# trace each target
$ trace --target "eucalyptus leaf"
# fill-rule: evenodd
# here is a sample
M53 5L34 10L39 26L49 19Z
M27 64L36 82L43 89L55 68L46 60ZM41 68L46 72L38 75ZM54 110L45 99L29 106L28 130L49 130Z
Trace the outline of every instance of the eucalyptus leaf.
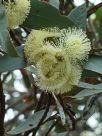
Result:
M63 108L59 101L53 92L52 93L56 102L57 106L60 116L61 120L63 125L65 125L66 118L65 115Z
M69 18L70 19L79 27L83 29L84 30L86 30L86 21L87 13L86 4L84 4L80 6L75 8L70 12L68 16Z
M94 55L90 56L90 57L85 67L85 69L89 70L102 74L102 56Z
M18 55L16 49L13 45L10 38L8 30L7 26L8 28L7 18L6 17L5 10L1 2L0 3L0 48L4 50L4 53L5 51L8 55L17 57Z
M16 49L11 41L8 30L3 30L5 31L1 31L0 36L0 42L1 48L6 52L4 53L8 53L6 54L13 57L18 57L18 54Z
M96 85L90 84L83 82L80 81L78 85L78 87L84 88L87 89L98 89L98 90L102 89L102 83Z
M0 31L3 31L5 28L7 31L7 27L8 25L7 20L4 7L3 6L1 1L0 4Z
M96 19L100 21L101 21L102 17L102 8L99 8L96 12Z
M21 123L20 124L19 126L12 130L7 133L10 135L16 135L21 133L25 133L24 132L32 129L36 127L37 127L37 126L43 115L45 111L46 110L43 110L36 112L25 121ZM47 115L46 119L48 119L51 115L51 109Z
M27 66L26 63L23 58L19 57L12 57L5 55L5 56L0 58L0 73L14 70L26 67Z
M20 47L19 46L18 51L19 57L13 57L6 55L2 57L0 57L0 73L14 70L22 68L25 68L27 65L27 63L25 62L23 49Z
M59 0L50 0L49 3L54 7L57 9L59 9Z
M83 90L78 93L74 96L71 97L76 98L82 97L89 96L100 93L102 92L102 83L96 85L90 84L83 82L80 81L78 85L78 87L83 88L85 88Z
M56 8L45 2L41 2L37 0L31 0L31 8L30 12L25 21L22 25L25 27L27 27L33 29L37 29L49 27L57 27L55 26L62 28L70 27L75 26L74 22L70 20L70 19L65 16L61 16L59 12Z
M79 93L74 96L73 97L73 98L77 98L90 96L95 94L102 93L102 89L99 90L98 88L98 90L94 89L85 89L79 92Z

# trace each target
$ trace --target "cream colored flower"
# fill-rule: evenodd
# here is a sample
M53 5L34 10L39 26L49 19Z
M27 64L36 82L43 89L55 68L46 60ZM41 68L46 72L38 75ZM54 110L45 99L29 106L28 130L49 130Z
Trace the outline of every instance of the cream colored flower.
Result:
M11 30L12 29L17 26L22 24L25 20L30 11L30 0L13 0L15 1L8 0L8 2L4 2L4 5L6 13L8 20L8 26Z
M25 44L25 48L24 51L27 59L29 63L34 64L38 61L38 59L43 57L45 55L43 54L49 53L50 49L51 51L52 53L55 49L54 47L45 43L46 38L51 37L57 36L60 34L52 32L49 32L45 30L40 31L42 30L36 31L38 30L32 30L32 31L29 36ZM48 46L48 48L45 47Z
M77 85L81 77L82 71L81 65L76 61L78 60L80 61L86 58L90 49L90 43L86 36L84 32L83 32L79 29L73 29L69 28L68 30L62 29L64 30L60 30L54 29L55 30L49 29L50 30L45 29L39 31L35 30L32 31L27 40L25 44L25 48L24 49L25 53L25 57L26 57L29 63L35 65L36 73L35 71L36 79L36 83L39 88L46 91L52 91L57 94L63 94L63 93L71 91L74 86ZM76 32L78 34L78 38L76 34ZM48 39L49 37L50 39L50 40Z
M59 93L63 93L71 91L76 84L77 86L81 77L82 71L81 67L76 64L77 65L71 65L71 70L69 75L65 75L67 80L66 81L62 87L60 88Z
M91 48L89 39L88 39L86 34L81 29L75 28L70 28L68 29L63 29L62 32L60 42L61 40L61 44L63 44L63 48L65 49L67 54L72 58L74 59L83 60L87 58L90 50Z
M81 76L81 71L80 67L76 65L76 66L73 65L69 59L70 58L66 58L63 51L62 52L58 51L56 51L56 54L52 56L53 55L47 54L49 55L43 58L45 59L41 59L37 64L37 74L36 74L38 77L36 81L37 85L42 89L48 91L52 91L56 93L57 94L62 94L69 91L73 88L73 85L77 85Z
M68 58L64 58L64 56L62 54L57 56L58 50L56 49L57 51L51 53L49 52L50 53L46 54L44 58L39 60L36 66L37 70L37 78L38 76L37 82L36 82L39 87L44 90L49 91L56 91L54 92L59 93L59 91L62 85L63 87L64 83L65 85L66 79L65 75L69 75L71 70L70 63L68 60L65 60ZM68 68L66 68L67 66L68 63ZM64 61L67 61L67 65L66 62Z

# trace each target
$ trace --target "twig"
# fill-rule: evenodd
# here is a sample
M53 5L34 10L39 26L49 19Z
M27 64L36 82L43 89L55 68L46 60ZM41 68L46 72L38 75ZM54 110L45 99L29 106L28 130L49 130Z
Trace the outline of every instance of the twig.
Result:
M59 10L62 15L64 14L64 0L59 0Z
M21 97L13 103L6 108L6 111L11 108L13 108L18 104L21 102L22 102L22 100L26 97L30 97L32 95L25 95ZM6 105L8 102L7 100Z
M71 4L72 7L75 8L75 5L74 5L72 0L66 0L65 2L64 9L66 10L67 9L69 4Z
M48 136L51 131L57 123L58 121L58 120L54 122L49 129L45 135L46 136Z
M5 122L5 127L9 125L9 124L14 122L19 116L20 115L24 113L30 109L34 106L33 102L32 104L28 105L26 108L21 111L11 120L6 123ZM1 136L1 135L0 134L0 136Z
M98 103L99 101L98 100L98 96L99 98L102 94L102 93L98 93L100 94L97 94L93 96L92 96L88 99L84 109L83 112L83 113L80 118L79 117L76 121L76 128L77 132L79 132L83 131L84 128L87 120L91 117L89 116L92 116L93 112L97 111L96 110L96 106L97 108L99 106L99 111L101 108L98 104L97 106L96 103L100 104Z
M31 30L32 29L27 28L22 26L22 27L27 34L30 34Z
M93 108L94 108L95 111L95 105L98 97L100 96L100 93L96 95L90 97L90 96L86 104L82 114L83 113L80 118L77 119L77 121L76 121L77 123L76 123L77 124L76 127L77 127L77 130L81 131L81 129L83 129L84 125L88 119L90 118L91 115L93 114L94 111L93 111ZM93 107L94 106L94 107Z
M44 114L41 119L40 122L39 122L37 127L25 132L24 135L24 136L28 136L33 130L33 135L31 136L35 136L37 131L38 131L39 127L45 123L46 122L43 122L46 117L49 110L51 99L51 97L52 99L51 94L47 94L50 95L48 97L48 101L47 106L45 110ZM42 100L42 95L41 98ZM38 101L38 103L39 103L39 102ZM37 110L38 112L38 109Z
M90 110L91 109L94 104L95 106L95 103L97 99L100 95L100 94L100 93L93 96L91 96L87 102L85 107L84 110L82 117L82 119L85 119L88 114L89 114Z
M89 52L92 54L96 52L101 52L102 50L102 48L94 48Z
M35 108L34 112L36 112L41 108L43 99L44 97L44 92L42 92L39 100ZM34 130L32 129L27 131L24 133L24 136L27 136Z
M4 124L5 110L5 97L3 91L2 83L1 78L1 73L0 75L0 136L4 136L5 131L4 128Z
M59 100L62 106L65 113L67 113L70 118L72 122L72 126L71 130L75 130L75 122L76 124L75 119L74 113L75 112L71 111L71 109L67 107L66 109L66 105L65 107L64 103L60 95L58 95Z
M39 100L35 108L35 112L39 111L40 107L41 108L44 96L44 92L41 92L41 95Z
M102 2L93 7L89 9L87 13L87 17L88 17L92 14L96 12L98 8L99 9L101 6L102 8Z
M93 38L91 39L92 47L91 45L92 50L94 47L95 49L97 44L97 47L99 43L98 42L98 37L97 37L95 28L93 23L91 19L89 17L88 22L88 31L89 31L93 34Z
M89 4L89 0L86 0L86 5L88 8Z
M38 125L34 131L32 136L35 136L37 131L38 131L39 127L41 126L43 122L46 117L49 110L50 105L52 96L51 94L48 94L48 101L47 106L45 110L44 114L41 119Z
M50 117L44 121L42 122L41 126L47 122L52 120L56 120L54 119L59 120L61 118L57 115L59 114L57 112L56 114ZM32 129L28 131L23 135L26 136L27 136L34 130Z
M50 117L43 122L43 124L44 124L49 121L56 119L60 119L60 116L58 115L58 111L56 114Z
M9 32L11 37L17 44L19 47L22 43L22 42L19 37L15 34L14 30L10 30Z
M10 74L12 72L7 72L9 73L5 73L7 74L3 76L2 84L3 83L4 83L7 78Z

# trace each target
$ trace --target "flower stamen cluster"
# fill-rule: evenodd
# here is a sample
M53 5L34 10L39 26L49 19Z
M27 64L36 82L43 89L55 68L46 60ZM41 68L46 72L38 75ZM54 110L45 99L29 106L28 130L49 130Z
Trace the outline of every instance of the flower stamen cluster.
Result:
M13 28L18 26L22 24L25 20L30 11L30 1L28 0L16 0L12 1L8 0L10 1L4 1L3 4L4 4L5 10L7 16L8 22L8 26L10 29L14 29Z
M37 86L39 86L40 89L48 91L52 91L57 94L62 94L69 91L76 85L77 85L81 77L82 71L82 69L80 63L87 58L90 50L90 42L85 33L81 29L73 28L58 30L60 29L53 28L55 29L48 29L50 30L45 29L39 31L35 30L32 31L27 40L25 44L25 48L24 49L27 60L30 64L35 65L36 73L35 71L36 78L35 78ZM50 40L46 40L44 39L49 39L50 37Z

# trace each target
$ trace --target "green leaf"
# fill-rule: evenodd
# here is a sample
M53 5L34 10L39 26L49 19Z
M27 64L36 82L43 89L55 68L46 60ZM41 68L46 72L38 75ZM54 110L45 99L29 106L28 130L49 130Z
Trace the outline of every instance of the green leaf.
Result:
M6 52L8 55L17 57L18 55L16 49L11 42L8 30L7 26L8 26L7 22L7 18L6 17L4 8L2 4L1 3L0 1L0 44L1 48L5 51L3 52Z
M102 93L102 83L100 84L95 85L91 84L90 84L83 82L80 81L78 85L78 87L85 88L83 90L79 92L74 96L71 97L76 98L77 98L89 96L100 93Z
M89 70L102 74L102 56L92 55L89 59L85 67L85 69Z
M102 17L102 8L100 8L96 11L95 15L96 13L96 19L100 21L101 21Z
M79 83L78 87L85 88L85 89L81 91L74 96L72 97L75 98L82 97L89 96L99 93L101 93L102 91L102 83L100 84L94 85L83 82L79 82Z
M19 52L20 57L13 57L6 55L2 57L0 57L0 73L10 71L17 69L23 68L27 66L26 62L25 62L24 58L23 49L21 52L21 49L17 49L19 50L18 54ZM21 53L22 51L22 55Z
M24 62L23 58L19 57L15 57L5 56L6 57L1 57L0 60L0 73L10 71L17 69L23 68L26 67L26 63Z
M63 125L65 125L66 118L65 115L63 108L57 98L53 92L52 93L56 102L57 106L60 116L61 120Z
M87 15L86 4L85 4L83 5L82 5L73 9L68 16L69 18L70 19L79 27L83 29L84 30L86 30L86 19Z
M85 89L79 92L79 93L74 96L73 97L73 98L77 98L89 96L100 93L102 93L102 88L101 90L91 89Z
M38 1L39 0L31 0L31 8L30 13L23 24L24 27L27 27L33 29L38 29L48 27L54 27L56 26L62 28L75 26L75 25L71 20L64 16L61 16L58 10L54 7L47 3Z
M102 89L102 83L100 84L95 85L91 84L90 84L83 82L80 81L78 85L78 87L84 88L87 89Z
M0 31L4 29L7 29L7 25L8 25L6 16L5 15L5 11L3 6L1 2L0 3Z
M30 130L36 127L37 127L37 126L43 115L45 111L43 110L40 111L36 112L35 111L34 115L30 116L26 121L22 122L19 126L12 130L7 133L10 135L14 135L18 134L23 133L26 131ZM51 115L51 109L47 115L46 119L48 119Z
M16 49L13 45L10 39L9 33L6 29L5 31L1 31L0 36L0 41L2 49L10 56L14 57L18 57L18 54Z
M57 9L59 9L59 0L50 0L49 3L54 7Z

